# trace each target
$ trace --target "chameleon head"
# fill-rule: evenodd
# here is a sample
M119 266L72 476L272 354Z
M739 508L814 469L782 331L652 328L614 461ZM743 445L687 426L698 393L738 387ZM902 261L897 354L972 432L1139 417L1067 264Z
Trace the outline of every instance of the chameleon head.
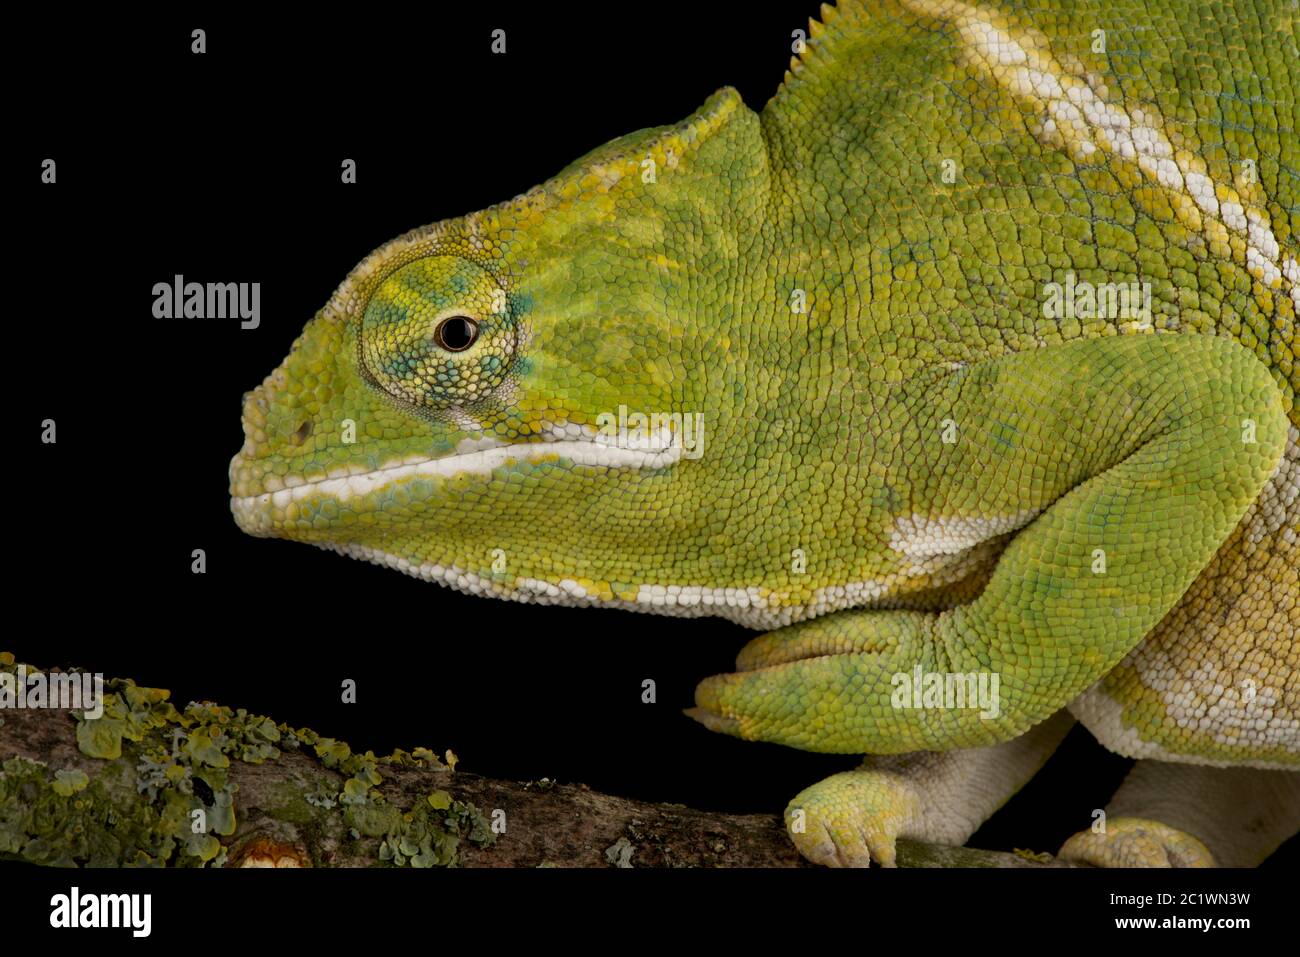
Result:
M243 401L244 445L230 465L232 512L248 534L306 541L467 590L526 600L618 603L636 600L646 586L681 581L718 531L699 518L710 466L705 441L704 370L726 368L727 337L701 323L686 279L664 257L673 244L653 225L636 171L646 148L596 159L507 204L410 233L376 251L357 267L299 337L287 359Z

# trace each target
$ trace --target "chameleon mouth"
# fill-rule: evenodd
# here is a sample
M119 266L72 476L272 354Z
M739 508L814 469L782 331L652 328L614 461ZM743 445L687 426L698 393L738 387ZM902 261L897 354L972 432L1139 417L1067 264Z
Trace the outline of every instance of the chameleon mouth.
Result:
M444 480L464 476L489 477L496 469L527 463L566 462L576 466L616 469L655 470L674 465L686 452L678 442L644 448L629 448L605 441L596 434L574 437L571 432L564 436L524 443L494 443L439 456L409 456L369 470L348 465L316 477L288 476L281 480L284 487L274 490L247 491L249 483L234 480L246 460L242 452L231 462L231 508L238 525L249 534L264 536L276 534L273 529L290 518L287 512L295 503L313 499L342 503L371 495L399 484L422 479Z

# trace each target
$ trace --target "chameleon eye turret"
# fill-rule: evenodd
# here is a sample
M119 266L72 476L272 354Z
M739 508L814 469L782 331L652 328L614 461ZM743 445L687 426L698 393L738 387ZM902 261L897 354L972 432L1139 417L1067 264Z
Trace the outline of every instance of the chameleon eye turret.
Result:
M470 259L453 255L432 255L401 266L380 282L363 311L360 333L360 355L370 380L392 396L419 409L439 410L472 403L488 397L508 377L516 348L516 328L505 289L490 272Z

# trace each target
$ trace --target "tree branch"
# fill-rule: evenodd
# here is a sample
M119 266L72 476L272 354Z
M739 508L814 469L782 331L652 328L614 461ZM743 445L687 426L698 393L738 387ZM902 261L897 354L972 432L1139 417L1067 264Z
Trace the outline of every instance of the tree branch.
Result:
M454 755L445 761L422 748L381 758L354 754L344 743L206 702L177 710L163 691L139 688L129 681L108 682L103 718L87 720L78 712L45 708L0 709L0 857L51 865L397 866L536 867L789 867L804 866L777 815L728 815L595 793L581 784L502 782L454 770ZM1011 867L1064 866L1058 861L900 840L897 861L903 867ZM0 653L0 671L18 678L12 656Z

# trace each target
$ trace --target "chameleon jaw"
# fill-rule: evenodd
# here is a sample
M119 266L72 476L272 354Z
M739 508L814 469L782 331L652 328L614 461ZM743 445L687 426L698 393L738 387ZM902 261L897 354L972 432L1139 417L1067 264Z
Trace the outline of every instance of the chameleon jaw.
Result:
M399 484L420 479L450 479L463 476L488 477L498 468L563 460L578 466L618 469L655 470L672 465L683 457L684 449L677 443L646 449L628 448L599 440L595 434L574 437L571 431L564 437L524 443L472 443L451 454L440 456L409 456L369 470L350 465L318 477L290 476L282 480L284 487L274 490L231 495L231 510L241 530L258 537L274 536L277 520L282 523L289 508L299 502L315 499L340 503L371 495ZM235 478L244 462L242 453L231 462L232 494L242 490Z

